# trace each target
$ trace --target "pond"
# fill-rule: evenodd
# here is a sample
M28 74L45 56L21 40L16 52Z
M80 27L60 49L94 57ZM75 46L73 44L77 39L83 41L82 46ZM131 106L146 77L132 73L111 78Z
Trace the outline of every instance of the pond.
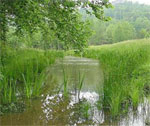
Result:
M150 115L150 107L149 100L145 98L145 102L140 104L136 112L130 111L128 115L124 117L122 117L117 120L112 120L110 114L99 109L103 107L98 104L103 97L103 72L101 66L97 60L93 60L91 59L67 56L62 60L57 60L56 63L47 70L47 77L46 81L47 85L44 89L43 93L40 98L37 98L29 100L25 100L26 107L24 111L20 113L7 114L0 116L0 125L36 125L34 126L41 125L80 125L110 125L133 126L142 126L149 125Z

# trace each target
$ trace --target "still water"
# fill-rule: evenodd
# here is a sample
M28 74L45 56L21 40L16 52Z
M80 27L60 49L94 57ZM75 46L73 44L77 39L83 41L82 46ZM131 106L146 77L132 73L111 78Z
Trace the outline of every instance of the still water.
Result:
M26 107L24 112L20 113L7 114L0 117L0 125L34 125L32 126L43 125L45 126L50 125L91 125L112 125L119 126L117 125L124 126L142 126L149 125L150 115L150 107L149 100L145 98L145 102L139 105L136 114L131 111L128 116L122 117L118 120L111 120L109 114L103 111L98 109L99 108L97 104L103 96L103 74L101 66L97 60L93 60L85 58L81 58L69 56L67 56L62 60L56 61L55 65L51 66L47 71L47 77L46 81L47 85L45 88L43 93L40 98L28 100L25 100ZM64 79L67 83L66 90L67 88L67 98L64 98L63 92L64 88ZM80 92L79 89L81 80L84 80Z

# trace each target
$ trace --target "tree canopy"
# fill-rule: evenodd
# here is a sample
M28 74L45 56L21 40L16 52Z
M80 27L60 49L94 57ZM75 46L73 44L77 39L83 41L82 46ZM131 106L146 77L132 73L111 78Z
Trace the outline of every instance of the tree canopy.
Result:
M83 9L89 14L93 14L97 18L101 20L106 20L110 19L106 17L104 15L104 7L107 8L111 7L110 1L106 0L0 0L0 39L1 43L6 44L7 38L6 39L6 34L9 28L13 27L15 32L21 34L25 31L25 32L29 32L31 34L35 32L36 31L41 30L44 36L49 35L54 37L61 41L65 46L66 50L69 46L79 48L81 49L81 47L86 45L87 37L91 33L87 30L87 23L84 19L83 21L79 13L79 9ZM51 33L53 34L48 34Z

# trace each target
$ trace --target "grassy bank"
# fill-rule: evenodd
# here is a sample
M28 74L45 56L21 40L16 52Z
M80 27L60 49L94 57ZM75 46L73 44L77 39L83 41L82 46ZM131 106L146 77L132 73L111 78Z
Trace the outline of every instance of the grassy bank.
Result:
M0 104L8 104L17 101L18 97L22 97L27 98L37 97L41 94L42 90L42 87L44 87L45 83L44 81L46 77L46 68L50 66L50 65L54 63L56 58L64 57L64 53L61 51L46 51L34 49L13 49L8 47L6 48L5 49L5 54L2 60L0 60L4 63L1 63L0 68Z
M125 113L127 112L129 108L137 109L135 108L139 105L138 104L142 102L144 97L147 95L150 89L150 40L146 39L148 40L136 40L128 41L110 45L96 46L92 46L85 50L84 55L84 57L92 58L97 59L99 60L104 72L104 96L102 101L103 107L104 109L109 110L112 114L114 116L119 115L121 111Z

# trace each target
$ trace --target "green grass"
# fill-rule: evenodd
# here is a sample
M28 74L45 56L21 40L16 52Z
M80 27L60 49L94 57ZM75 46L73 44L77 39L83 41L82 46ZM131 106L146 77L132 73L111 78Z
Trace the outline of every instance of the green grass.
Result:
M85 75L86 74L81 75L80 71L79 73L79 77L78 88L78 98L80 102L80 93L84 83Z
M64 69L63 70L63 85L64 87L63 92L64 98L68 99L69 95L68 84L68 77Z
M128 41L110 45L96 46L92 46L85 50L84 55L84 57L92 58L97 59L99 60L104 74L104 97L102 101L103 107L111 112L113 116L116 116L122 113L120 112L127 112L129 108L129 107L136 108L140 102L142 102L143 98L146 94L146 90L149 91L150 87L150 55L150 40L146 39L142 40L136 40Z
M7 47L5 51L5 58L3 58L3 65L0 66L0 103L3 104L7 104L12 102L17 98L15 98L17 93L22 97L30 98L35 97L39 97L42 91L42 89L45 84L46 72L46 68L50 66L50 65L54 63L56 58L59 58L64 56L64 53L61 51L46 51L34 49L20 49L16 50Z

